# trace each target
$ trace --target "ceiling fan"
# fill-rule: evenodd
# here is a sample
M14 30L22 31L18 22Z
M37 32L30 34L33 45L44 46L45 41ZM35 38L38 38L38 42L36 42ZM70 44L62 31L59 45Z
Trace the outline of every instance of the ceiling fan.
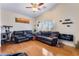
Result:
M47 8L44 6L44 3L29 3L32 5L29 7L25 7L28 8L32 8L33 12L40 10L43 8Z

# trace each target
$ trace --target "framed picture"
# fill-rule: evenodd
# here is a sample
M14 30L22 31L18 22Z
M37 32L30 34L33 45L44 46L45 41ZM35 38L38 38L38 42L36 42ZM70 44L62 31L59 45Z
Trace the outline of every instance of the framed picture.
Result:
M30 19L26 18L15 18L15 22L22 23L30 23Z

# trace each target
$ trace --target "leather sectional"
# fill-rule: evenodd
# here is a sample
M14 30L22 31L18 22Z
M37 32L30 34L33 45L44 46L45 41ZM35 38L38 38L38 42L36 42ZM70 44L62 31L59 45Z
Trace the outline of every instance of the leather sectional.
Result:
M58 41L59 32L50 32L52 31L46 32L41 32L43 31L38 32L35 34L32 33L32 31L28 30L24 31L14 31L12 35L12 41L15 43L17 43L25 41L32 40L34 35L36 38L36 40L38 40L42 42L46 43L50 45L56 46L56 45Z
M41 41L42 42L46 43L50 45L56 46L58 42L58 40L59 32L53 32L47 31L49 32L38 32L36 35L37 40Z
M13 32L11 41L15 43L17 43L25 41L32 40L33 37L32 32L33 31L27 30L25 31L15 31Z

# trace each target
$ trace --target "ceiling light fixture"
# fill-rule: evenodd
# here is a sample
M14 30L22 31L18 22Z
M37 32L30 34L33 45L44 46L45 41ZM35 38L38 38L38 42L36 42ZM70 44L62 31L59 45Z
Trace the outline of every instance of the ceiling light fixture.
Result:
M41 10L41 8L40 7L45 4L43 3L31 3L31 7L25 7L28 8L32 8L33 12L35 12L39 10Z
M37 3L31 3L33 12L38 11L38 7L39 7Z

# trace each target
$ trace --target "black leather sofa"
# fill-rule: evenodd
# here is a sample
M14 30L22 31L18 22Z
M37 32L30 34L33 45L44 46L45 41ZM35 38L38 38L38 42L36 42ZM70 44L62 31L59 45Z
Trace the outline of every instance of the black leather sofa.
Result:
M28 30L23 30L25 31L14 31L12 35L12 41L15 43L17 43L30 40L33 38L32 31Z
M41 32L41 31L37 33L36 36L37 40L38 40L42 42L46 43L50 45L56 46L58 42L58 40L59 32Z
M0 56L29 56L25 53L22 53L18 52L20 53L8 54L0 54Z
M62 33L59 35L59 39L69 41L73 41L74 36L71 34L62 34Z

